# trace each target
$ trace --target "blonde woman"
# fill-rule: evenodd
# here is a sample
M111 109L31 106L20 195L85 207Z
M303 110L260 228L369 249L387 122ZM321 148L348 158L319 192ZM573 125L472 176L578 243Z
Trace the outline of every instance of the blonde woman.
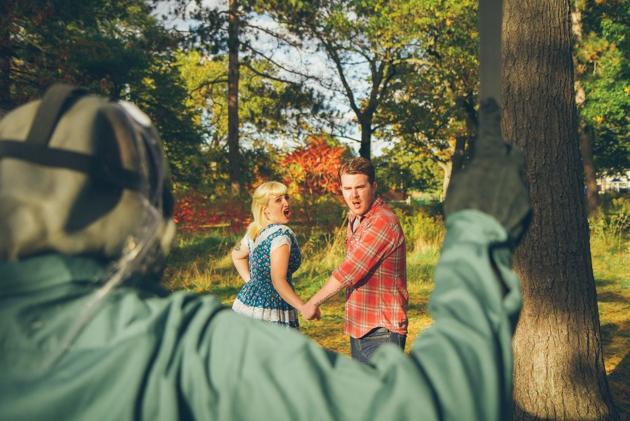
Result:
M300 250L294 232L286 225L289 221L290 211L286 185L272 181L261 184L253 193L251 208L254 220L249 226L245 236L232 251L232 259L235 267L245 283L238 294L232 307L235 312L254 318L294 328L299 328L297 311L302 311L305 302L294 292L290 276L298 269L301 262ZM309 319L315 317L315 314L302 314Z

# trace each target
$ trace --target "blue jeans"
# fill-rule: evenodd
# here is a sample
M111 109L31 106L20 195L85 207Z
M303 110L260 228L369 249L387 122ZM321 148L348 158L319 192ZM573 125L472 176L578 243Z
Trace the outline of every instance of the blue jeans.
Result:
M406 339L406 335L401 335L390 331L383 327L379 327L372 330L362 337L357 339L357 338L350 337L351 345L351 352L352 358L365 363L368 363L373 353L382 345L386 343L392 343L400 347L404 351Z

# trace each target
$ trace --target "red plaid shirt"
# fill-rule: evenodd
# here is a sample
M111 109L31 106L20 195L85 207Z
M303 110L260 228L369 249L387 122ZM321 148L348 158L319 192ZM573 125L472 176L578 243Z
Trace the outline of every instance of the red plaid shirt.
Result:
M331 274L346 287L346 302L345 333L355 338L360 338L376 327L384 327L395 333L406 335L408 323L407 316L408 294L406 283L406 248L404 235L397 217L381 199L377 198L367 213L361 217L359 225L353 233L352 227L356 217L349 217L346 242L346 257L343 263Z

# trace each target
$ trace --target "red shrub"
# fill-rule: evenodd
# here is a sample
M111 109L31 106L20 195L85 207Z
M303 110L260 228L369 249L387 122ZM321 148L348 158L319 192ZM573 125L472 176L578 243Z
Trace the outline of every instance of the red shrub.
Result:
M345 151L342 146L330 146L322 136L310 136L307 140L305 147L297 149L284 157L281 162L286 172L285 182L294 192L304 196L315 196L329 193L338 194L340 186L337 172Z
M209 198L202 193L194 191L189 191L179 197L176 202L173 218L178 227L178 230L185 232L198 232L214 228L222 227L229 228L235 232L242 231L249 221L249 213L245 208L245 204L237 203L231 201L219 200L211 202Z

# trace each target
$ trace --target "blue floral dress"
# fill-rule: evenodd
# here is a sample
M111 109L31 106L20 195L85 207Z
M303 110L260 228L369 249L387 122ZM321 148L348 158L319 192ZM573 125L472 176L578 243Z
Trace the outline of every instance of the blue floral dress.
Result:
M298 268L301 262L301 255L295 234L287 226L279 224L270 224L260 232L255 241L245 237L249 252L249 261L250 279L242 288L237 295L232 307L235 312L257 319L263 320L289 327L299 328L297 312L294 308L281 298L272 283L270 258L272 250L286 243L290 248L290 254L287 275L287 280L292 286L292 275Z

